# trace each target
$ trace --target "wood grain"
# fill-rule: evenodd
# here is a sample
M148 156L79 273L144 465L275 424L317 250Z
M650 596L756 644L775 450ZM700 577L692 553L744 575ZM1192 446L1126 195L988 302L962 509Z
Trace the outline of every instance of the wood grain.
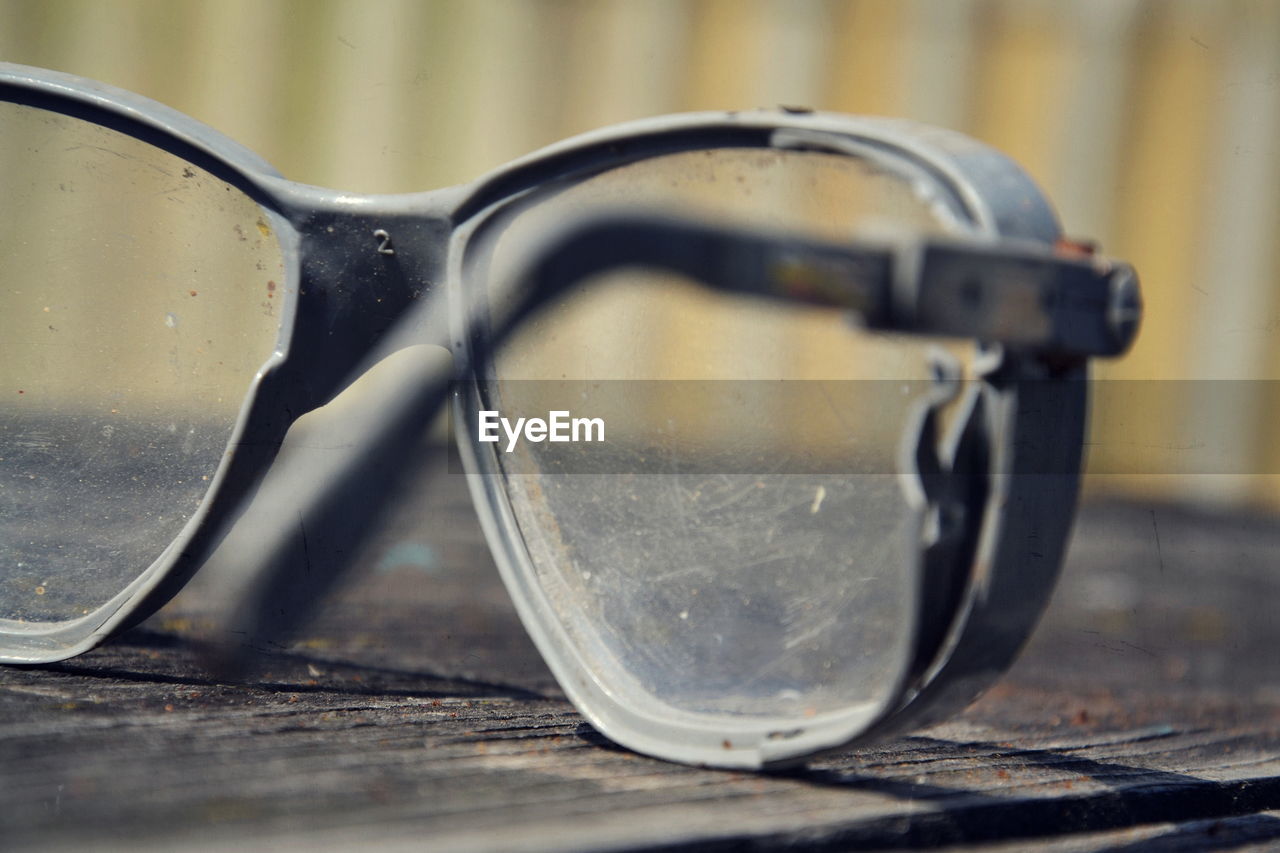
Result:
M1099 505L1085 509L1060 596L1025 656L1004 681L955 721L874 748L828 756L785 774L759 775L683 767L635 755L599 737L565 702L517 623L469 513L461 477L444 475L436 491L413 495L389 521L348 585L296 647L269 657L264 672L242 684L215 681L201 664L199 638L210 631L198 594L185 596L151 622L97 651L57 666L0 669L0 836L6 849L266 846L335 849L372 845L452 849L819 849L975 846L1019 850L1031 841L1056 850L1226 848L1280 839L1280 672L1269 615L1276 590L1270 560L1280 536L1270 520L1201 515L1169 506ZM1163 534L1157 554L1152 524Z

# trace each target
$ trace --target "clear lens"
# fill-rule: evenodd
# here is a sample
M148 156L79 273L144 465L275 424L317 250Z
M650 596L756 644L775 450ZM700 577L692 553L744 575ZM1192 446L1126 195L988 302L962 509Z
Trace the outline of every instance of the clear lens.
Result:
M250 380L271 353L278 333L282 267L279 246L260 209L245 194L170 154L108 128L27 106L0 102L0 355L0 620L59 622L83 616L118 594L160 556L198 506L220 464Z
M501 441L477 446L493 460L527 555L515 592L538 602L531 611L555 614L543 631L560 635L605 693L650 715L799 720L883 703L896 687L911 653L921 532L898 475L901 447L911 412L930 388L929 344L859 331L839 314L717 295L689 282L643 270L623 270L585 283L527 325L499 356L484 390L484 407L511 421L560 411L604 421L605 442ZM858 158L813 152L736 149L691 152L641 161L533 199L506 224L475 272L496 282L519 264L523 235L597 205L636 206L724 223L762 226L831 240L852 239L865 226L885 223L934 232L955 227L927 188Z

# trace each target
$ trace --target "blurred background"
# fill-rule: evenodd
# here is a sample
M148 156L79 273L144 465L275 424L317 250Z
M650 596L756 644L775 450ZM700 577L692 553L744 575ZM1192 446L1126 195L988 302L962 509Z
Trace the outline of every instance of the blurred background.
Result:
M1280 111L1280 3L1269 0L754 0L10 0L0 0L0 59L72 72L130 89L180 109L257 151L293 180L367 192L399 192L461 183L541 146L606 124L669 112L785 105L912 118L961 130L1008 153L1033 175L1056 203L1068 234L1097 239L1107 252L1134 262L1144 280L1147 308L1139 343L1126 360L1097 369L1108 382L1097 393L1089 486L1093 494L1122 492L1271 510L1280 506L1280 434L1271 426L1279 408L1280 329Z

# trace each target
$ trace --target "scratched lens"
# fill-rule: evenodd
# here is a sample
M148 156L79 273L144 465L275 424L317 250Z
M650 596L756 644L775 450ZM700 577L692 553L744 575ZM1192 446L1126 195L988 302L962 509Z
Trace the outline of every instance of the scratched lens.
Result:
M595 682L627 708L647 707L651 718L688 715L798 721L879 705L895 690L912 649L922 523L904 492L900 463L912 413L930 389L929 342L862 332L837 313L714 294L696 284L638 266L584 282L521 330L482 380L484 405L510 421L565 412L562 433L571 436L575 417L604 422L604 442L509 439L483 445L501 482L502 508L520 530L507 578L517 594L531 600L535 631L572 655ZM630 164L527 203L503 225L483 268L493 282L518 264L522 233L603 205L673 212L713 222L797 232L828 240L854 239L863 226L892 224L932 233L957 228L926 188L855 157L809 152L735 149L671 155Z
M24 625L69 622L89 615L129 587L162 553L196 511L216 474L250 380L272 351L277 333L281 259L278 244L256 204L233 187L166 152L110 129L27 106L0 102L0 357L0 630L20 636Z

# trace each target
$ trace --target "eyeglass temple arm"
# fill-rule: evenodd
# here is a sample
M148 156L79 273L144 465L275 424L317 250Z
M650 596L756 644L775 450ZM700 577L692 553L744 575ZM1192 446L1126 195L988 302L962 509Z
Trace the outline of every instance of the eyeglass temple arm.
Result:
M975 338L1054 359L1120 355L1132 344L1142 312L1137 276L1128 264L1058 253L1041 244L968 240L905 232L886 240L839 244L779 235L762 229L731 228L690 220L626 214L585 219L542 241L524 290L544 296L564 289L592 275L631 265L678 272L718 290L850 310L869 329L932 336Z
M1117 355L1131 342L1140 311L1136 279L1128 266L1079 261L1024 246L919 238L888 244L837 245L779 236L765 230L729 229L698 222L639 216L587 219L534 241L525 271L507 285L510 298L501 316L468 318L476 361L484 362L525 319L586 278L618 267L638 266L672 270L718 290L851 309L871 328L931 335L965 335L1060 356ZM280 473L259 498L265 506L290 507L227 559L247 569L248 587L236 594L223 628L234 640L215 650L213 663L225 674L241 673L258 651L279 647L304 623L347 566L342 554L352 555L392 498L423 431L448 398L449 367L425 364L412 366L393 394L367 407L368 419L351 451L324 468L296 459L282 461ZM387 351L412 343L449 344L445 307L430 297L399 322ZM303 528L326 531L329 554L308 556L296 543Z

